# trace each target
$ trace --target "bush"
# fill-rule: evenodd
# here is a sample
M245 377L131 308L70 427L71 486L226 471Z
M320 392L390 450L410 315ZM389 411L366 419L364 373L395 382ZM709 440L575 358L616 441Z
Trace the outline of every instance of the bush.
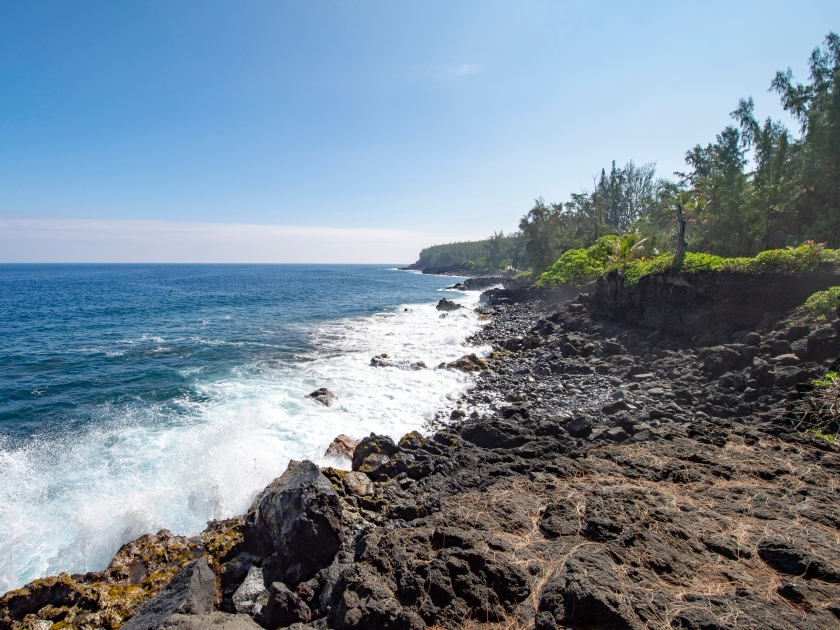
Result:
M834 312L840 302L840 285L834 287L830 287L826 290L815 293L806 300L804 307L810 316L815 317L824 317Z
M579 286L593 282L608 272L616 271L624 276L626 285L636 284L642 277L663 272L672 266L673 254L666 254L618 263L613 260L617 245L621 243L620 237L611 235L600 238L590 248L570 250L564 253L558 261L537 278L536 285L542 287L558 286L568 284ZM687 252L680 270L687 273L706 271L735 271L753 273L776 271L781 272L796 272L813 270L822 265L840 262L840 250L825 249L819 244L809 242L798 247L763 251L753 258L727 258L705 253Z
M537 287L548 287L566 285L582 286L595 281L605 274L610 257L615 250L615 246L619 241L619 236L609 235L600 238L589 248L568 250L550 267L538 277L535 283Z

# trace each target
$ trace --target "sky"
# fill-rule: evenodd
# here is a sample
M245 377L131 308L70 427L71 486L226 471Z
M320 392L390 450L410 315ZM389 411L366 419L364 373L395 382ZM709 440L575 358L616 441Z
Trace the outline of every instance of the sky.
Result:
M807 79L807 57L830 30L840 31L840 2L617 2L505 1L187 1L99 2L54 1L0 3L0 262L290 262L405 263L413 261L422 246L512 231L537 197L564 202L613 161L656 162L660 176L683 169L686 150L713 141L742 97L754 96L757 118L769 116L796 127L767 88L777 69L792 68L797 80Z

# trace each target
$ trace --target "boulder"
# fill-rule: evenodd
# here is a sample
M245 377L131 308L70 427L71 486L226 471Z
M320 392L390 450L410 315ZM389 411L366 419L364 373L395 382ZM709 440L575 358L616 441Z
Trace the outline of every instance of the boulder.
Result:
M411 364L411 369L417 371L425 369L429 368L428 367L425 362L421 361L416 361Z
M325 457L331 457L347 459L352 459L354 451L360 442L349 437L343 434L336 437L325 452Z
M592 425L589 419L585 417L580 417L573 420L567 425L566 429L570 436L574 438L584 438L592 433Z
M436 310L447 312L458 310L462 308L460 304L447 300L446 298L442 298L436 306Z
M383 455L388 459L397 453L399 449L390 437L386 436L381 436L371 433L371 435L362 439L354 452L352 459L352 470L359 470L363 462L371 455Z
M364 473L356 471L352 471L343 476L343 484L348 493L357 497L365 497L374 495L374 486L369 477Z
M446 368L457 369L464 372L475 372L483 370L489 367L486 361L477 356L474 352L463 356L455 361L447 363L444 362L439 365L439 368Z
M260 613L268 601L269 593L265 585L264 579L263 568L254 566L250 568L249 572L242 583L233 595L232 600L236 612L251 615L256 615Z
M295 623L306 623L310 621L312 616L311 611L307 605L297 594L290 591L283 582L275 582L271 584L268 602L258 617L262 625L269 630L287 627Z
M320 388L305 396L322 405L329 407L339 398L326 388Z
M203 556L181 568L177 575L154 597L145 604L134 617L121 627L126 630L152 630L159 627L166 619L175 614L188 615L202 615L213 612L218 593L216 583L216 577L207 562L206 557Z
M394 367L394 363L390 359L388 354L384 353L383 354L377 355L372 358L369 364L374 367Z
M269 561L272 577L293 584L309 579L319 570L330 564L344 539L341 517L341 505L338 495L330 482L311 461L298 462L293 460L281 477L272 482L257 498L251 516L254 528L273 545L274 552Z

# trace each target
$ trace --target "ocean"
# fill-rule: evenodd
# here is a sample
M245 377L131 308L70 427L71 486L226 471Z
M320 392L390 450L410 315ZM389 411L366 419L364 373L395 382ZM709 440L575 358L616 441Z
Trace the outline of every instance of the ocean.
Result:
M0 593L57 572L76 573L103 569L122 544L143 534L166 528L181 536L199 533L208 521L244 513L258 491L282 473L290 459L309 459L325 465L324 450L340 432L357 439L375 431L396 438L427 425L436 412L461 395L469 386L469 376L446 369L412 370L410 364L419 360L431 367L464 355L463 341L482 324L470 307L442 317L433 305L443 296L471 307L477 304L478 292L440 292L458 279L395 270L386 266L272 265L0 265ZM322 407L303 396L325 386L339 397L333 407ZM369 358L385 352L393 358L395 367L372 368Z

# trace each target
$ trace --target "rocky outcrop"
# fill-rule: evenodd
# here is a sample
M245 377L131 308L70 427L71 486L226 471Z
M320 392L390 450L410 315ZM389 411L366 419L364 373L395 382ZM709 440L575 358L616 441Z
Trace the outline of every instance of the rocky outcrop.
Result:
M316 465L307 460L303 462L291 461L282 476L270 484L256 500L246 519L252 527L251 532L264 550L270 552L263 566L272 581L277 580L295 584L310 578L321 569L331 563L344 538L341 515L342 509L339 498L328 479L322 475Z
M336 437L327 449L325 453L325 457L331 457L341 459L351 459L355 450L359 443L359 441L351 438L343 434Z
M370 360L370 365L374 367L394 367L395 365L387 353L383 353L375 356Z
M823 270L797 273L781 273L709 272L686 273L674 270L641 278L637 283L626 287L623 276L613 273L599 281L591 297L592 310L597 315L607 316L672 334L699 338L705 334L728 335L738 331L767 327L782 318L784 314L800 305L813 293L840 284L840 275L832 265Z
M202 556L197 560L183 567L176 575L155 597L150 600L123 626L124 630L153 630L160 627L168 618L175 614L186 615L202 615L213 612L218 596L216 577L207 564L206 558Z
M442 298L436 306L436 310L445 312L449 312L458 310L462 308L462 306L452 301L447 300L446 298Z
M471 353L449 363L443 362L437 367L440 369L456 369L465 372L476 372L487 369L488 365L486 361L478 356L474 353Z
M326 388L320 388L305 396L320 404L328 407L333 405L338 398L335 394L331 392Z

